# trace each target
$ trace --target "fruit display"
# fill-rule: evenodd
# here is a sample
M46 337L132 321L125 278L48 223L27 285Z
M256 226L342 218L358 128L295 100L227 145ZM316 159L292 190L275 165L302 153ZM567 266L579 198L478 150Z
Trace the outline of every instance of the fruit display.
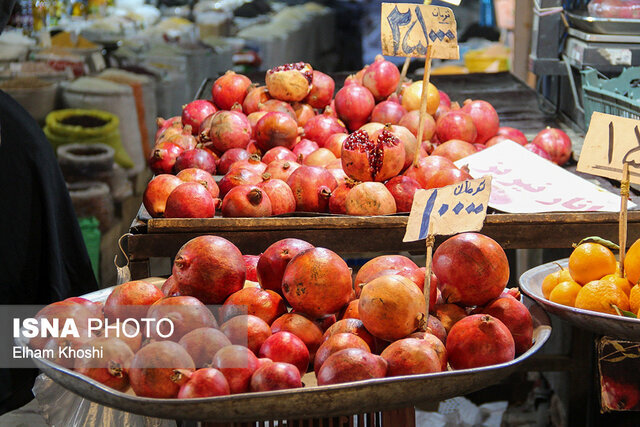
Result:
M155 146L148 160L154 175L144 194L144 206L153 218L261 217L307 212L373 216L409 212L416 189L441 187L470 179L465 167L458 168L453 162L510 138L535 153L560 165L566 164L571 155L571 140L562 130L549 128L540 131L531 142L517 129L501 126L498 114L491 104L482 100L464 100L460 105L430 83L427 92L427 111L422 141L417 141L422 81L404 82L400 94L394 93L400 82L400 73L395 65L378 55L375 61L347 78L338 91L332 77L303 62L280 65L266 72L264 86L259 86L243 75L230 71L214 81L210 100L198 99L185 105L180 116L159 120ZM186 186L167 175L174 175L184 182L203 184L205 191L192 184ZM222 175L217 181L212 177Z
M625 257L622 270L613 251L618 250L617 245L596 237L589 237L580 242L571 253L566 268L559 266L557 270L544 277L541 288L544 298L555 303L584 310L629 318L640 318L640 313L640 253L640 240L636 241L629 249Z
M463 233L447 239L434 253L431 292L426 301L423 293L425 270L403 255L380 255L361 267L354 278L344 259L329 249L291 238L277 241L259 255L243 255L229 240L209 234L191 239L177 252L171 275L161 287L141 280L116 285L103 303L76 297L46 306L37 315L38 320L73 320L79 325L87 325L87 318L96 317L104 321L104 328L81 327L77 338L32 337L28 345L39 350L65 346L88 350L104 349L99 357L52 358L53 361L121 392L131 389L139 397L185 399L318 386L394 376L437 373L451 369L469 369L508 362L532 347L533 321L517 290L504 288L510 272L503 249L493 240L477 233ZM127 324L146 321L146 328L129 329ZM474 274L464 280L451 269ZM111 325L118 321L123 322L120 330Z

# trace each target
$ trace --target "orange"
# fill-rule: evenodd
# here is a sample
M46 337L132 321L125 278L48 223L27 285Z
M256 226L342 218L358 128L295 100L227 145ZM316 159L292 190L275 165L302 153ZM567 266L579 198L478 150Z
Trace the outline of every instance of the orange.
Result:
M638 284L640 280L640 239L637 239L633 244L628 250L625 257L624 262L624 268L625 274L629 282L634 285Z
M616 315L617 313L613 306L614 304L621 310L629 310L629 300L625 293L614 284L610 282L597 280L586 283L579 292L575 301L575 307L578 308Z
M573 281L570 275L568 270L563 268L548 275L544 278L542 284L542 288L543 296L548 300L551 293L555 286L562 282L569 281Z
M568 306L574 307L576 298L578 294L582 288L579 284L573 281L565 281L560 283L553 288L549 297L549 300L556 303Z
M625 278L619 276L617 272L613 274L610 274L603 277L599 280L611 282L613 283L620 289L628 296L629 296L631 288L629 281Z
M635 313L636 311L640 310L640 285L636 285L631 288L631 290L629 295L629 299L630 311L631 311Z
M582 244L575 248L569 258L569 271L573 279L580 284L584 285L589 282L600 279L606 275L616 273L616 259L612 251L600 244L590 242Z

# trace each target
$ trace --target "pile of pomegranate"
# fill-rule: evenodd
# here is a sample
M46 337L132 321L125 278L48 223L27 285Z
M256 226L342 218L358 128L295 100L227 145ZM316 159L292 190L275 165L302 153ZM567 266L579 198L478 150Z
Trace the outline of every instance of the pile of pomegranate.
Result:
M529 143L522 131L509 127L500 127L498 115L492 105L482 100L467 100L460 106L432 84L428 86L427 110L422 141L417 142L422 81L404 83L399 97L395 92L400 82L400 73L395 65L380 56L374 62L348 78L334 96L335 82L331 77L302 62L275 67L265 74L266 86L255 85L246 76L230 71L213 82L211 100L196 100L185 105L180 116L159 120L155 146L149 159L149 165L156 176L149 184L144 195L144 204L151 217L209 218L218 213L226 217L260 217L293 213L297 211L355 215L382 215L410 211L415 190L441 187L472 178L466 169L456 167L453 162L507 139L518 142L530 150L560 165L567 162L571 153L571 140L562 130L546 128ZM216 183L214 174L225 175Z
M40 349L68 346L79 349L102 348L100 358L54 358L54 361L122 392L132 388L136 395L157 398L193 398L303 387L302 378L312 386L314 377L319 386L383 377L435 373L451 369L466 369L508 362L532 347L533 324L530 313L520 301L517 289L505 289L510 271L503 249L491 238L476 233L464 233L449 238L435 250L428 307L423 292L426 272L406 256L382 255L363 264L354 278L345 261L332 251L292 237L275 242L259 255L243 255L229 240L208 234L186 242L176 255L171 275L160 288L146 281L131 281L115 287L103 304L77 297L51 304L37 313L39 319L75 319L82 335L78 338L31 338L30 346ZM90 337L82 327L91 316L111 321L130 319L172 320L172 326L146 330L128 330L126 321L115 336L113 328Z

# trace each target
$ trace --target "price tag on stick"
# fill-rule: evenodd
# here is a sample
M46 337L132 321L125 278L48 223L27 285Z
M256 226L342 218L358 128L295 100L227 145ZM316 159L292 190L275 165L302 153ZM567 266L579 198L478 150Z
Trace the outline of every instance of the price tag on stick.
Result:
M491 190L491 176L485 176L478 179L470 180L440 188L428 190L416 190L403 242L407 242L426 239L426 268L424 293L428 308L431 285L431 263L435 235L452 235L460 232L481 230L485 219ZM429 316L427 307L427 321Z
M421 98L420 117L417 137L418 141L422 141L426 111L431 62L431 58L448 59L459 59L455 16L451 9L445 7L402 3L383 3L381 10L381 32L382 50L384 55L412 57L425 57L425 65ZM420 150L416 150L413 164L417 165L419 158ZM404 63L403 72L408 68L408 62Z
M583 146L577 168L577 171L622 181L620 183L621 203L619 221L620 275L624 278L624 260L626 252L627 234L627 202L629 197L630 183L640 184L640 120L620 117L598 112L593 112L590 124Z

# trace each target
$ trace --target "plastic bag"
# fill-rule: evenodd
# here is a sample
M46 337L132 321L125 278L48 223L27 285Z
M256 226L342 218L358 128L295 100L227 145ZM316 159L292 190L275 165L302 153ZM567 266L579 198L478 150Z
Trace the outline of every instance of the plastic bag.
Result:
M629 19L640 19L640 0L592 0L587 7L590 15L595 17L602 18Z
M48 424L54 426L66 426L70 427L95 425L100 426L157 427L177 427L176 421L147 417L118 410L92 402L65 389L42 373L36 379L32 390L39 405L42 415Z

